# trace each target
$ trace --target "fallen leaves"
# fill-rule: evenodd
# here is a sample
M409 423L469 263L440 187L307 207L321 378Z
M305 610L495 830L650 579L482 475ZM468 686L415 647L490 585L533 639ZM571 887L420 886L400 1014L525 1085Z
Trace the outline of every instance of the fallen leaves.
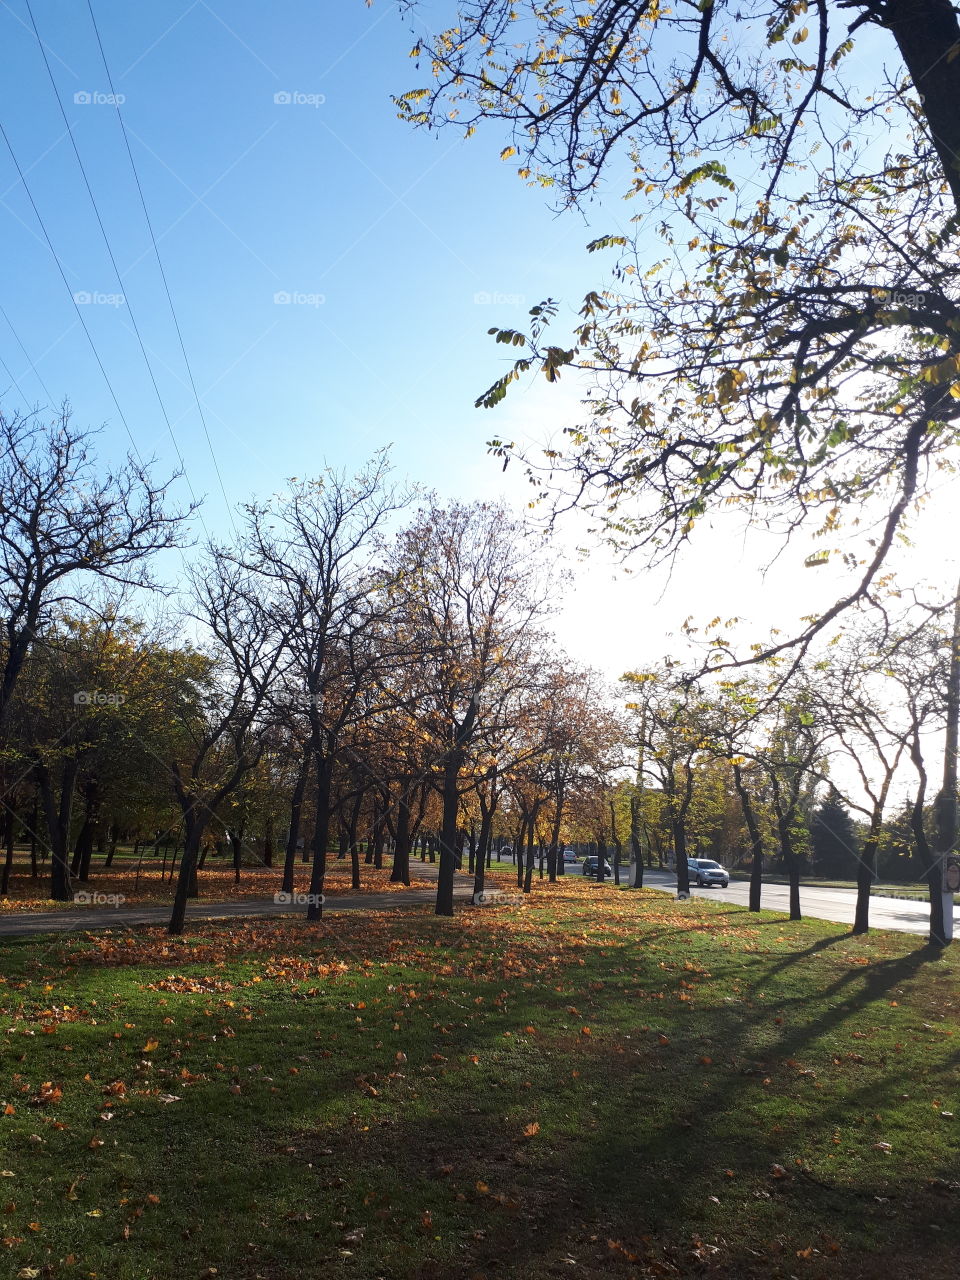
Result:
M42 1083L37 1091L30 1100L32 1105L37 1106L55 1105L61 1101L63 1094L62 1088L49 1081Z

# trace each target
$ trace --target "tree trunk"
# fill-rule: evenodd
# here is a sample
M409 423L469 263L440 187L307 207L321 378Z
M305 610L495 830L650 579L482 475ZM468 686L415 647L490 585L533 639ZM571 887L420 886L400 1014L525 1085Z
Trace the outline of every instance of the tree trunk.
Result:
M171 917L168 926L168 935L177 936L182 934L184 926L187 902L190 895L191 883L195 881L197 861L205 822L196 815L197 811L191 807L185 814L185 843L180 865Z
M283 874L281 891L291 895L294 891L294 866L300 835L303 806L310 767L311 756L309 750L305 750L298 770L290 803L290 817L285 849Z
M76 842L71 872L83 883L89 880L91 860L94 844L94 833L96 821L99 789L96 780L87 780L84 789L84 818Z
M734 765L734 782L740 801L751 844L751 869L748 908L750 912L759 912L761 908L763 847L762 836L748 789L743 779L740 765Z
M361 890L360 855L359 843L358 839L360 815L364 797L362 791L357 794L350 814L347 833L351 860L351 888L356 891Z
M619 886L620 882L620 866L622 854L622 844L618 836L616 821L615 802L610 800L611 822L611 837L614 848L614 859L613 866L614 882L615 886Z
M640 821L640 796L632 795L630 799L630 831L631 853L636 868L635 875L636 887L643 887L644 868Z
M322 913L330 819L330 798L332 785L333 761L329 757L323 756L317 759L316 780L316 810L313 843L313 859L309 891L310 899L307 906L307 919L313 921L321 919Z
M397 804L397 815L395 845L390 881L410 886L410 859L411 845L409 791L409 783L405 780L401 780Z
M536 808L529 817L527 828L526 864L524 869L523 892L529 894L532 890L532 880L534 864L535 836Z
M435 911L437 915L452 916L454 912L454 887L457 856L455 847L457 838L459 802L459 778L465 753L454 748L448 755L444 765L442 791L442 820L436 906Z
M931 880L931 894L936 893L940 900L940 925L935 939L931 929L931 941L938 945L946 945L952 938L952 923L954 907L952 893L945 893L943 875L948 856L956 853L958 829L958 737L960 733L960 585L958 585L954 612L946 702L946 724L942 786L934 802L934 815L936 827L936 868L941 881L935 890ZM948 910L951 914L949 922L944 915ZM931 919L933 919L933 903L931 899Z
M857 878L857 894L854 923L852 929L852 934L866 934L869 929L869 915L871 890L875 877L876 855L881 825L881 815L873 814L869 831L860 855Z
M956 209L960 213L960 115L955 108L960 96L960 72L954 52L960 42L960 26L950 0L887 0L879 20L893 35L917 93L932 141L939 155Z
M236 884L240 884L241 874L243 837L243 827L238 831L231 828L229 834L229 838L232 855L232 865Z
M12 806L5 809L3 829L4 861L2 876L0 883L0 896L7 896L9 889L10 878L13 864L15 815Z
M789 817L778 818L778 830L782 855L787 870L789 885L789 919L799 921L802 917L800 901L800 863L794 849Z
M68 855L68 846L72 804L79 763L74 755L64 760L61 778L59 805L55 801L49 768L44 763L37 766L37 779L51 843L51 898L56 901L71 901L73 896Z
M268 813L265 818L263 844L263 864L267 867L272 868L273 864L274 847L273 842L273 813Z

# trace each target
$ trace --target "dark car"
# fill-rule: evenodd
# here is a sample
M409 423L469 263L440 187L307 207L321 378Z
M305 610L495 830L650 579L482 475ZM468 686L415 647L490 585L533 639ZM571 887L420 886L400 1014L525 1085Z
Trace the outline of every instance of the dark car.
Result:
M692 859L687 859L689 881L697 885L706 887L715 886L727 887L729 883L729 872L721 864L709 859Z
M585 859L581 867L581 874L595 879L598 878L598 872L599 858L596 856L590 856ZM613 871L609 863L604 860L602 874L604 878L613 877Z

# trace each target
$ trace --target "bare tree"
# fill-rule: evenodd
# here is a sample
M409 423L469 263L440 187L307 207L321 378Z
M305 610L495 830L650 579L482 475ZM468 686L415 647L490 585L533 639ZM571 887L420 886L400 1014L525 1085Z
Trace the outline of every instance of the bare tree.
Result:
M500 504L455 504L422 512L413 525L402 533L398 546L399 581L405 620L414 651L422 655L417 697L421 722L429 736L438 764L443 810L436 910L440 915L452 915L461 774L490 707L502 699L504 683L519 671L536 638L535 630L546 611L543 544Z

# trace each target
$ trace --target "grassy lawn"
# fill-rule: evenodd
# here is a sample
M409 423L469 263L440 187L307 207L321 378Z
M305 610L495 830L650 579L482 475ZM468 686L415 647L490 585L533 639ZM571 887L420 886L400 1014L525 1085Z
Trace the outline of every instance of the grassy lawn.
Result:
M0 995L0 1271L4 1276L262 1280L611 1276L954 1277L960 1240L960 1003L957 954L937 960L909 937L886 933L854 940L839 927L695 899L681 904L653 890L619 892L574 877L523 905L467 910L447 921L419 909L349 914L315 927L287 919L203 926L181 941L155 930L4 943Z

